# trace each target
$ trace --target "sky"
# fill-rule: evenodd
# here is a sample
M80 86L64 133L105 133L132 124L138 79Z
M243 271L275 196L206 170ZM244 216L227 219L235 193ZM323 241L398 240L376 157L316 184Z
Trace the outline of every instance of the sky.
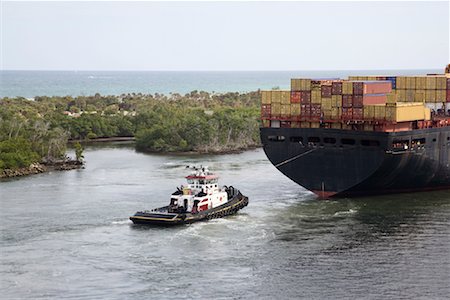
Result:
M2 70L205 70L213 71L250 70L366 70L413 69L442 69L449 61L449 1L431 2L369 2L340 1L326 2L205 2L144 2L43 2L7 1L1 0L1 47L0 66Z

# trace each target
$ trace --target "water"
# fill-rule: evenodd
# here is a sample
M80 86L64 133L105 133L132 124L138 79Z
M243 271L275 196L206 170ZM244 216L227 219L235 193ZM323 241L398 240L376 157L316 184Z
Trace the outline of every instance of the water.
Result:
M14 97L18 96L31 98L37 96L64 96L93 95L97 93L104 95L119 95L125 93L142 93L149 94L160 93L167 94L177 92L183 94L196 90L202 90L210 92L242 92L255 91L259 89L270 89L277 87L284 89L288 89L290 85L290 78L296 77L319 78L345 78L350 75L379 75L411 75L431 73L442 73L443 70L429 70L409 70L345 71L274 71L270 72L258 71L224 72L203 72L143 71L139 72L113 71L0 71L0 97Z
M110 146L90 146L85 153L87 169L43 174L0 182L1 270L0 276L2 299L212 299L334 299L338 298L375 299L446 299L450 293L450 192L420 193L328 201L317 201L314 196L286 178L269 163L261 150L221 156L153 155L136 153L131 146ZM221 175L221 183L238 187L251 199L249 205L234 216L175 228L153 228L133 226L127 217L136 211L165 205L171 192L183 182L182 177L186 173L185 164L205 163Z

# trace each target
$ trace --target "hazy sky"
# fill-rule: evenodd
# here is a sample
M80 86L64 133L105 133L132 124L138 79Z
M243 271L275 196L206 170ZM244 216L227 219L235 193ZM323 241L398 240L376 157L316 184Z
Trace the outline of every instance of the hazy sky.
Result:
M227 2L17 2L1 1L1 68L5 70L17 69L22 70L323 70L346 69L442 69L449 61L449 2Z

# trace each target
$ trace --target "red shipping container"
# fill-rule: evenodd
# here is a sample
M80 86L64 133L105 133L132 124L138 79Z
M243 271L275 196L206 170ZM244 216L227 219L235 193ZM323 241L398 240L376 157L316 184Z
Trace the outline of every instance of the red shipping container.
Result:
M311 112L311 105L309 104L301 104L301 114L302 118L304 116L310 116Z
M352 104L353 108L362 108L363 106L363 95L353 95L353 102Z
M382 104L386 104L387 100L387 98L386 94L365 94L367 95L363 95L363 105L371 105Z
M354 109L350 108L343 107L342 110L342 115L341 115L343 120L352 120L353 118L353 110Z
M332 92L332 86L330 85L322 85L321 88L321 94L322 98L331 98Z
M353 120L362 120L363 118L363 108L353 108Z
M353 84L353 94L356 95L362 95L364 91L364 83L360 81L354 81Z
M320 117L322 112L321 109L321 104L311 104L311 117Z
M446 94L446 102L450 102L450 89L447 89Z
M343 95L342 98L342 107L347 107L345 108L352 107L353 103L353 96L351 95Z
M450 90L450 78L447 78L446 81L446 86L447 90Z
M270 117L271 115L271 105L269 104L265 104L261 105L261 116L264 117Z
M301 103L310 104L311 102L311 91L302 91L301 94L300 98L301 102Z
M332 92L331 90L332 95L341 95L342 93L342 82L333 82L332 85Z
M387 80L386 77L382 76L378 76L377 75L376 80L380 80L381 81Z
M392 90L392 85L391 81L365 81L363 84L363 93L366 94L371 94L390 93Z
M290 102L293 103L300 103L301 101L301 92L297 91L291 91L290 98Z

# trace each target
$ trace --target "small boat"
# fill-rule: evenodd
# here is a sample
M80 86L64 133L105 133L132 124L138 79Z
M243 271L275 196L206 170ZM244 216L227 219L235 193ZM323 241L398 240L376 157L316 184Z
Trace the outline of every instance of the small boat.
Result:
M220 188L218 184L218 176L209 171L207 167L188 167L194 170L186 177L187 181L187 185L179 187L171 196L169 205L155 209L136 212L130 219L135 224L160 225L174 225L185 224L222 217L234 214L239 210L248 205L248 197L242 195L239 190L231 186L224 186Z

